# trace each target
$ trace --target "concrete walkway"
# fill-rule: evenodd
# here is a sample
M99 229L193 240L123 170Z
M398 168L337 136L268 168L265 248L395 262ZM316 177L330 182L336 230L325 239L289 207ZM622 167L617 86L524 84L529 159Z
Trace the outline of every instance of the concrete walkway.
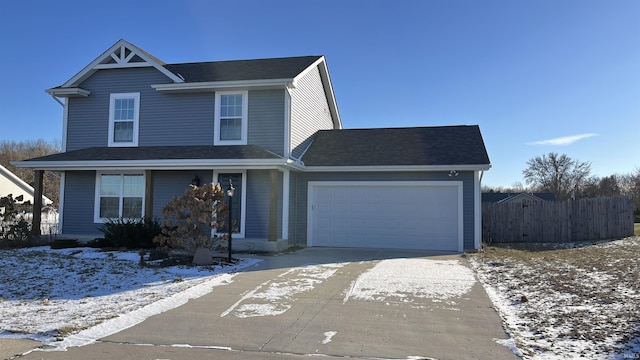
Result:
M173 310L152 317L133 327L99 340L94 344L69 349L65 352L32 352L19 359L209 359L214 358L237 359L298 359L314 355L330 359L352 358L357 359L379 358L392 359L423 358L448 359L516 359L515 355L494 340L506 338L501 323L481 285L476 281L467 293L449 303L421 298L378 301L349 298L348 294L361 276L384 259L407 258L454 260L466 266L466 260L462 256L410 251L310 248L288 254L264 257L262 262L235 276L232 283L217 287L210 293ZM413 274L396 274L403 278Z

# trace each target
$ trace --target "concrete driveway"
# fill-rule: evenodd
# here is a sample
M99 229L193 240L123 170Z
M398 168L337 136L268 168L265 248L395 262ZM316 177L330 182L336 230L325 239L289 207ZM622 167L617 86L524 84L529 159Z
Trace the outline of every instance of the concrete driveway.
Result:
M461 256L411 251L355 249L310 248L288 254L264 257L261 263L235 276L232 283L214 288L211 293L170 311L149 318L138 325L102 339L95 344L70 349L66 352L33 352L20 359L207 359L214 358L237 359L296 359L313 355L329 358L440 359L516 359L515 355L495 340L507 338L486 294Z

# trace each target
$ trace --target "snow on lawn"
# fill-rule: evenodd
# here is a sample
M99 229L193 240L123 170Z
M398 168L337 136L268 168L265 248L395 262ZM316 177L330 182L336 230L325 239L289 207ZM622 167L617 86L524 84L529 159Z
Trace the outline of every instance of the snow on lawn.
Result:
M187 267L183 266L163 267L139 267L139 254L135 252L103 252L97 249L83 248L52 250L46 247L0 251L0 338L30 338L55 347L78 346L134 325L155 314L180 306L190 299L204 295L217 286L231 282L236 270L258 263L259 259L243 259L235 266Z
M470 262L515 342L508 345L525 359L570 359L577 358L600 359L640 359L640 236L615 241L574 244L513 245L509 247L505 245L488 247L485 252L470 256Z
M353 283L344 300L345 304L351 298L372 301L391 301L412 302L414 298L426 298L436 302L445 302L450 305L455 305L454 299L458 298L468 292L476 281L472 270L465 266L460 264L458 260L406 259L390 259L380 261L371 269L364 273Z

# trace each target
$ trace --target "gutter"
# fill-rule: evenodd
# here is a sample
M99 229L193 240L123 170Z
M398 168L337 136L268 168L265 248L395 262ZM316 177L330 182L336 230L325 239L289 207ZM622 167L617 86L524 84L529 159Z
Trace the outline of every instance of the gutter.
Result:
M295 79L285 78L283 79L273 79L251 80L222 81L204 82L176 83L151 85L151 87L158 91L163 92L201 91L209 91L213 90L234 88L261 87L269 88L270 87L278 87L295 88Z
M481 171L490 169L490 165L412 165L385 165L379 166L305 166L305 171L324 172L347 172L345 171L359 172L372 171L370 172L395 171L449 171L453 170L458 171Z

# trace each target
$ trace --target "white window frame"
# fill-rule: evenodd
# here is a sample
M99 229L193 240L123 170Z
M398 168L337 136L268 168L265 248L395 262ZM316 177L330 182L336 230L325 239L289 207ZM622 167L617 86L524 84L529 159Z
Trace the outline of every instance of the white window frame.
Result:
M214 145L247 145L248 121L248 91L225 91L223 92L216 92L215 95L214 124ZM242 95L241 140L220 140L220 127L221 119L220 115L221 97L223 95L238 95L238 94Z
M109 147L121 147L138 146L139 128L139 119L140 97L140 92L136 93L118 93L110 94L109 117L108 144ZM134 107L133 132L133 137L131 142L114 142L114 127L115 119L114 121L115 101L117 99L129 99L133 98L135 102Z
M227 169L221 168L213 171L213 183L216 184L219 182L218 174L238 173L242 174L242 182L241 187L242 191L241 208L241 225L238 229L239 233L233 232L233 238L238 238L245 239L246 217L246 210L247 176L247 171L245 170ZM221 184L222 190L226 192L229 184ZM213 232L215 235L215 230Z
M124 172L120 171L107 171L103 172L96 172L95 183L95 190L94 213L94 223L103 223L109 220L111 218L100 218L100 202L101 196L100 191L101 183L101 179L103 175L120 175L121 181L120 191L119 198L119 214L122 214L123 198L124 197L123 192L124 186L122 186L122 182L125 175L141 175L143 179L142 204L142 209L141 218L144 217L146 186L146 178L144 172L134 171L128 171Z

